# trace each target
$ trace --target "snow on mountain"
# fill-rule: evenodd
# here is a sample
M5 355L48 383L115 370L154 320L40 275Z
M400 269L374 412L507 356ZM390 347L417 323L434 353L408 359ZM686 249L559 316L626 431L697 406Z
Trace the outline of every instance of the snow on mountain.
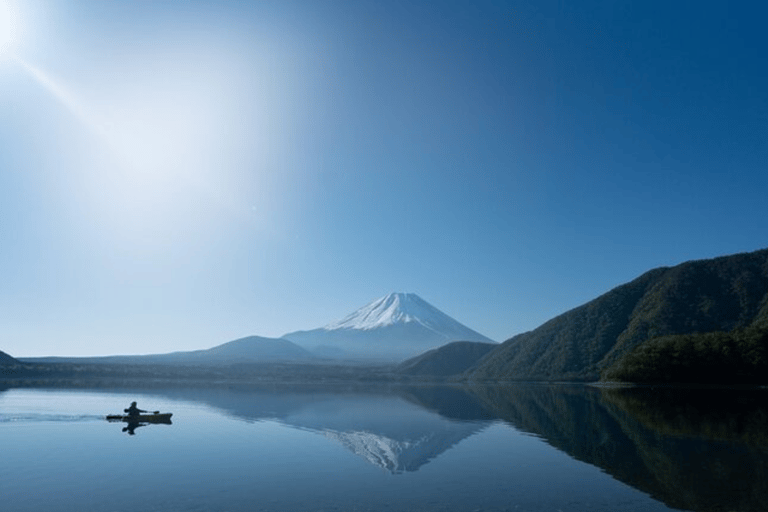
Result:
M413 356L453 341L472 341L493 342L486 337L460 323L412 293L392 293L373 301L344 318L318 329L288 333L282 337L319 353L333 354L337 357L355 357L393 359L400 359Z
M324 330L347 329L361 329L365 330L374 329L398 323L418 322L427 327L439 331L441 327L450 326L457 322L426 302L417 295L410 293L391 293L372 302L339 321L325 326Z

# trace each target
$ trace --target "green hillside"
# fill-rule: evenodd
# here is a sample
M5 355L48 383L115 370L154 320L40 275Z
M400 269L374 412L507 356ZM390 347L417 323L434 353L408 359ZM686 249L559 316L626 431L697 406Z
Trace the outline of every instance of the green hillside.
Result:
M439 376L443 377L460 374L470 367L483 356L496 347L496 343L456 341L426 352L416 357L406 360L396 367L396 371L405 375Z
M730 332L719 332L672 335L654 338L643 343L609 367L603 374L604 379L640 383L691 383L728 384L761 384L768 381L768 328L755 326Z
M618 287L590 302L558 316L532 331L513 337L485 356L464 375L473 380L599 380L603 371L617 378L630 378L630 368L639 368L644 355L657 352L633 352L644 342L674 335L723 332L728 333L737 329L752 329L741 334L735 333L731 336L733 349L739 353L732 361L745 361L761 352L755 346L765 347L765 339L756 334L761 327L768 327L768 249L755 252L689 262L672 267L655 269L626 284ZM667 381L691 381L688 375L682 380L672 375ZM654 341L654 347L671 343L667 337L664 341ZM623 364L618 362L630 354L635 354ZM712 338L711 343L719 344L724 338Z

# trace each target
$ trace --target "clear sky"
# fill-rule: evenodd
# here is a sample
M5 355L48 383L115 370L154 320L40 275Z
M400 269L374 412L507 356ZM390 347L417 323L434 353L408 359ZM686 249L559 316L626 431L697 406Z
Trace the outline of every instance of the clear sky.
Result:
M0 349L14 356L130 354L206 348L251 334L273 337L326 324L391 291L413 292L466 325L500 342L659 266L768 247L768 39L765 32L766 8L762 3L657 1L562 2L332 1L165 2L0 0Z

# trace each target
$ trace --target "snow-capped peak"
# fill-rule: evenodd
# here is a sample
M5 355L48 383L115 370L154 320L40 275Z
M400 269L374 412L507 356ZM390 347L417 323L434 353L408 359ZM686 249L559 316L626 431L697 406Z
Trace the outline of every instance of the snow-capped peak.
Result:
M339 321L325 326L324 330L350 329L369 330L400 323L418 322L432 329L456 323L455 321L413 293L391 293L368 304Z
M370 357L401 360L440 346L452 341L464 341L493 342L490 339L458 322L425 301L414 293L391 293L364 306L341 320L317 329L288 333L283 337L305 348L323 350L325 355L337 350L356 357Z

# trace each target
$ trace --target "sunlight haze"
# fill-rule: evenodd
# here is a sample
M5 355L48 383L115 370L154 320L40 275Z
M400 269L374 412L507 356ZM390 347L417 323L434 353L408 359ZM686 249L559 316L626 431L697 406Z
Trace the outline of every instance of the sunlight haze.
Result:
M767 247L768 70L762 13L729 4L602 2L568 5L558 2L163 2L0 0L0 306L0 350L14 356L141 354L208 348L247 335L274 337L335 322L374 299L392 292L413 292L463 324L498 342L524 332L653 268Z
M0 3L0 59L13 52L19 36L20 28L20 23L17 5L9 0L2 0Z

